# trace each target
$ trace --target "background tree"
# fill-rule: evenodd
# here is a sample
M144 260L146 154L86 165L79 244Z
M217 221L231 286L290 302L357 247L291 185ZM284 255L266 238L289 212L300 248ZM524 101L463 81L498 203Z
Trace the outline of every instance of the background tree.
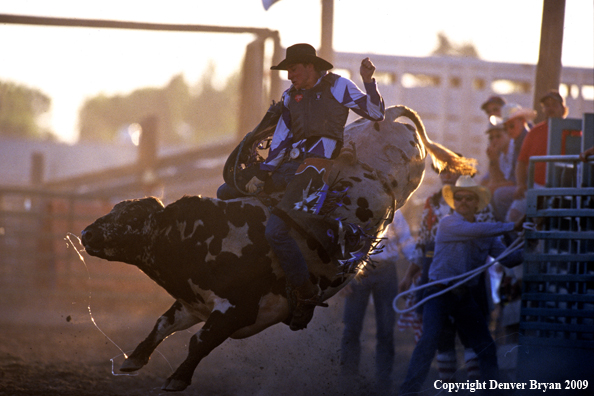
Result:
M236 134L238 125L239 88L240 78L237 73L230 76L222 90L217 90L214 86L212 77L215 71L215 65L211 62L201 80L196 84L195 89L198 93L191 97L187 108L186 119L193 129L197 138L201 141L207 141L217 139L223 136L233 136Z
M9 137L31 139L46 139L55 137L47 127L42 126L42 118L49 110L51 106L51 99L39 90L30 88L10 82L4 82L0 81L0 135Z
M438 44L436 48L431 52L431 55L440 56L466 57L475 58L480 58L478 51L475 46L471 43L467 43L457 44L452 42L443 31L438 34Z
M80 140L114 142L126 134L128 126L138 123L148 116L156 116L158 120L159 140L161 144L170 145L186 143L201 143L217 140L225 136L231 137L236 133L237 123L237 90L239 79L237 75L230 77L222 90L217 90L212 83L215 67L212 62L203 77L194 87L189 87L182 74L174 76L164 88L144 88L136 90L128 95L105 96L101 95L91 98L84 103L79 116Z

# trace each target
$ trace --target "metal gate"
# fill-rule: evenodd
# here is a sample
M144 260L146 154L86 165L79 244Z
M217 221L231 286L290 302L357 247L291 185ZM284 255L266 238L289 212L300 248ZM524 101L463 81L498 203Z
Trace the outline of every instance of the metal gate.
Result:
M559 382L564 388L566 380L594 380L594 373L589 362L594 354L594 184L592 180L594 162L582 163L576 155L534 157L529 160L531 171L536 161L548 162L547 189L529 189L527 193L527 217L540 219L541 227L535 231L526 232L526 245L523 272L523 287L520 326L520 343L517 368L517 380L523 382L534 380L541 382ZM594 139L594 134L585 120L592 118L590 113L583 122L584 141ZM549 140L549 147L558 148L554 141ZM550 140L554 131L549 134Z

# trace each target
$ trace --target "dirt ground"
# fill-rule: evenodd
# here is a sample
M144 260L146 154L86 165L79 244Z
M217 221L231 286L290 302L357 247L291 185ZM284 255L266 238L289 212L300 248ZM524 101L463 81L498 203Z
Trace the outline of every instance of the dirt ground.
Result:
M200 326L174 334L161 344L147 365L135 375L122 375L117 370L124 359L119 348L128 354L148 335L156 320L173 302L172 298L134 267L126 267L125 273L119 270L117 279L109 281L94 273L97 263L89 264L90 279L86 279L83 263L78 263L69 268L69 274L47 284L37 285L25 281L9 282L4 279L0 288L0 396L11 395L43 396L62 395L72 396L89 395L155 395L170 394L159 389L164 381L185 358L190 337ZM339 380L339 360L343 298L339 294L329 301L330 308L319 308L307 330L294 333L284 324L274 326L253 337L242 340L227 340L200 363L194 375L192 385L179 395L253 396L284 395L373 395L373 365L375 342L373 307L369 305L362 342L363 350L359 377L347 385ZM397 386L402 382L414 345L412 331L400 332L395 329L397 350L393 384ZM431 386L435 373L433 369L427 387ZM108 263L117 267L122 263Z

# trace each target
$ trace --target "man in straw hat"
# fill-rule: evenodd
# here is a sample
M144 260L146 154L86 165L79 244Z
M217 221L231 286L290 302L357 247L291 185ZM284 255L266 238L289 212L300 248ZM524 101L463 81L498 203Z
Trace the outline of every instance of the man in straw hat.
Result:
M536 116L536 112L532 109L524 108L516 103L510 103L503 106L501 119L496 119L496 124L502 125L509 135L512 140L513 138L514 152L514 158L517 159L524 140L527 135L530 128L530 122L533 121Z
M262 189L265 183L274 190L285 190L295 177L296 171L304 159L312 157L331 159L337 155L342 145L345 125L350 110L365 118L375 121L384 120L385 106L374 79L375 66L368 57L363 59L360 66L360 74L364 83L366 94L350 80L328 71L333 68L332 64L316 55L316 50L311 45L302 43L287 47L285 59L270 69L287 71L291 86L281 95L282 112L273 135L268 156L260 165L259 173L252 177L246 185L246 192L255 193ZM285 220L278 215L285 215L275 210L271 215L266 226L265 235L272 249L276 254L285 273L295 305L290 324L292 330L304 329L312 318L314 309L319 299L317 287L311 282L306 262L296 242L289 234L291 229ZM228 185L223 185L216 194L222 199L236 197Z
M498 188L493 194L493 205L497 221L503 221L513 201L516 188L516 167L518 159L523 142L529 131L529 123L535 118L536 114L534 110L526 108L514 103L503 105L502 112L502 117L495 119L495 125L502 125L511 139L510 143L512 144L513 148L512 167L511 172L513 185Z
M452 283L451 278L463 274L484 264L489 256L497 257L506 249L498 237L506 232L522 230L522 222L514 223L480 223L475 221L475 214L487 206L491 197L489 190L479 185L469 176L460 176L454 185L445 185L442 190L443 196L448 205L454 209L454 213L440 220L436 236L434 258L429 271L429 282L441 282L425 290L425 297L443 290ZM468 290L478 279L474 278L465 284L426 302L423 312L423 333L413 352L406 377L399 391L399 395L414 394L420 391L436 352L439 337L447 322L452 317L459 331L467 340L478 356L482 380L499 379L499 373L495 344L490 334L484 315ZM522 261L522 250L517 250L500 261L505 266L519 265Z
M409 290L416 277L420 275L414 288L427 283L429 270L434 256L435 237L440 220L451 214L454 210L444 201L442 189L444 184L454 185L460 175L446 171L439 172L435 167L431 167L438 173L442 185L439 190L427 198L423 211L417 238L415 254L417 260L411 261L408 269L399 285L399 293ZM439 379L449 381L455 376L457 369L456 333L464 347L464 366L466 370L468 379L472 381L480 378L478 358L462 334L458 333L454 322L448 322L440 335L436 358ZM486 319L490 312L489 291L484 277L479 275L477 285L469 288ZM422 305L416 310L400 316L398 323L400 331L409 326L415 330L415 339L417 343L422 333ZM476 212L475 222L495 222L491 205L487 205L483 210ZM411 301L410 306L416 304L422 297L423 290L419 290Z

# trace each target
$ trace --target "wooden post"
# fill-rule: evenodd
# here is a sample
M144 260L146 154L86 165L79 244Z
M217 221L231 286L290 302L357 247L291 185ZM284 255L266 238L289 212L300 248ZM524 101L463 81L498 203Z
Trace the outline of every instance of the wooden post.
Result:
M558 89L560 84L561 62L564 23L565 5L565 0L543 0L543 11L539 55L536 71L534 96L533 107L537 112L535 123L542 122L545 118L539 103L540 99L551 89Z
M270 71L270 93L269 104L272 100L279 101L283 92L281 79L279 71ZM278 31L275 31L272 37L274 45L272 61L272 65L277 65L284 59L284 55L283 50L280 43L280 37Z
M158 120L156 116L148 116L140 122L142 132L140 136L138 158L139 179L146 195L151 195L154 188L158 183L157 177L155 173L157 159L158 135Z
M240 109L240 114L238 132L238 138L242 139L244 135L254 129L260 121L264 115L266 110L264 102L263 80L264 76L264 38L258 37L254 41L247 46L242 70Z
M321 0L322 4L321 27L321 44L319 54L320 57L326 60L331 63L333 63L334 54L333 47L333 22L334 0Z
M34 152L31 156L30 183L33 188L30 195L27 197L30 201L29 212L37 218L31 230L37 239L35 252L33 252L35 259L35 285L46 287L51 287L55 286L56 274L56 253L54 249L54 223L52 199L43 195L43 186L45 162L43 153L38 152Z
M44 174L44 157L43 153L38 152L34 152L31 157L30 183L32 186L37 187L41 186L43 184Z

